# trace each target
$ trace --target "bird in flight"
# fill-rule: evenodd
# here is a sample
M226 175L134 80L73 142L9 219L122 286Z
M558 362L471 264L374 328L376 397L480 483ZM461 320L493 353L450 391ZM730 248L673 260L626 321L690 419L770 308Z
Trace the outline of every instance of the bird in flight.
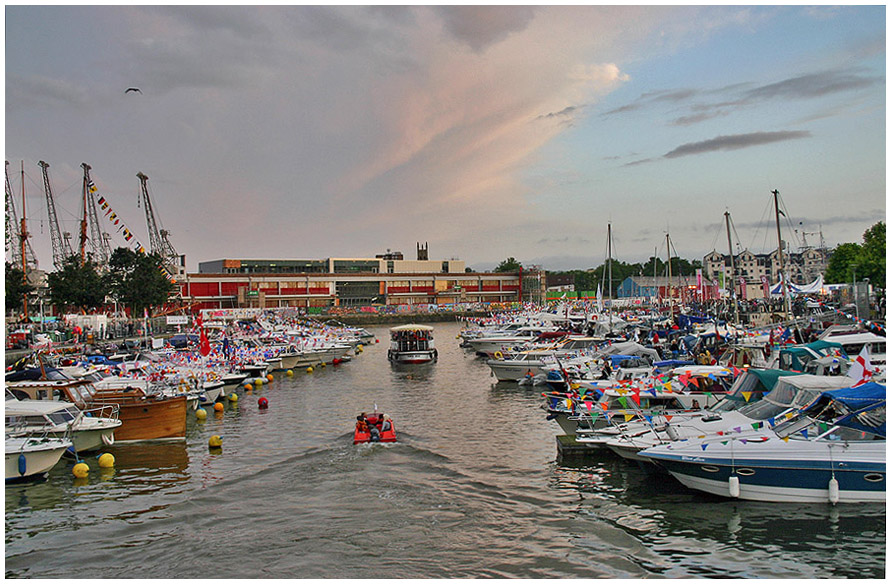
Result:
M140 89L135 87L130 87L125 90L125 95L126 93L135 92L142 93Z

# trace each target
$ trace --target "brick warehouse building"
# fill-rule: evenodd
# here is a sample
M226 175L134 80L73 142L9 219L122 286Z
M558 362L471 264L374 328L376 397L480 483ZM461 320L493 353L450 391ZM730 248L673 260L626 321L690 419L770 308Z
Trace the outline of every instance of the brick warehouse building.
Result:
M519 302L522 293L519 274L513 273L473 273L464 271L464 261L398 260L383 256L376 258L330 258L326 260L217 260L200 264L198 274L187 274L179 280L182 302L195 309L300 307L305 309L338 306L428 304L449 304L463 302Z

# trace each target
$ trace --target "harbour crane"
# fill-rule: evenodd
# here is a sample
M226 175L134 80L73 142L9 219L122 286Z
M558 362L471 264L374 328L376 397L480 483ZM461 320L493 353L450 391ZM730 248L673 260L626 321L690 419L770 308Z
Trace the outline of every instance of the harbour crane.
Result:
M163 259L163 266L172 277L178 275L177 264L178 266L180 256L169 241L169 231L158 227L147 187L148 176L140 172L136 174L141 184L141 195L145 211L150 242L150 249L151 253L158 253Z
M22 186L23 196L23 216L20 223L18 219L12 191L10 184L8 172L9 161L6 161L5 175L6 199L6 249L10 252L13 265L22 268L25 273L37 267L37 261L28 237L24 213L24 181Z
M48 175L49 164L42 160L37 163L42 169L49 221L49 227L51 235L53 254L53 262L54 266L57 270L61 270L66 259L74 255L70 245L71 234L68 232L62 232L58 220L54 200Z
M109 234L102 232L98 217L95 198L96 188L90 177L91 166L86 163L81 163L84 172L83 187L83 201L85 212L85 223L89 225L90 232L89 239L93 261L102 268L106 267L111 256L111 250L108 242ZM83 239L86 230L82 228L81 254L83 258L85 243Z

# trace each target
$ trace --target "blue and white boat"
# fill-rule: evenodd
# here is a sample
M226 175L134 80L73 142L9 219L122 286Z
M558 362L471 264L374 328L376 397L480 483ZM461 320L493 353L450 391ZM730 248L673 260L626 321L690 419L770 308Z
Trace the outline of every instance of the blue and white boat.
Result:
M885 404L887 391L884 385L869 383L860 386L824 392L799 414L771 428L767 422L745 429L660 445L641 451L640 455L658 462L687 487L722 496L768 502L884 502L886 498Z

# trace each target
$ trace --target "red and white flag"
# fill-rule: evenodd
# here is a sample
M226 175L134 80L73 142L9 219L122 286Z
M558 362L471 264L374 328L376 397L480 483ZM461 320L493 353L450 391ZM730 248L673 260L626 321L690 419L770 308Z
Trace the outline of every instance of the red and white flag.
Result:
M847 375L856 381L852 387L856 387L870 381L875 372L870 362L870 358L867 345L864 345L860 353L856 358L848 371Z

